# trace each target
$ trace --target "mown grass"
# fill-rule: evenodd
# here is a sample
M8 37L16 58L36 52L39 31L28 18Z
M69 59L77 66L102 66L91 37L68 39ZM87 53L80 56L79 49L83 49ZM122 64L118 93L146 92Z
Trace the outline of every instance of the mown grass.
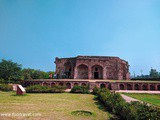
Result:
M154 105L160 107L160 95L158 94L146 94L142 93L144 94L140 93L122 93L126 95L137 99L143 101Z
M12 119L16 120L21 119L30 119L30 120L34 119L57 120L105 120L109 119L110 115L109 113L98 108L98 104L97 106L95 99L94 101L94 95L88 94L73 94L69 93L49 94L28 94L24 96L16 96L14 92L2 92L0 91L0 120ZM79 110L89 111L93 113L93 115L89 116L75 116L71 114L74 111L76 111ZM31 113L31 116L1 116L4 113L11 113L9 114L16 113L14 114L24 113L28 114Z

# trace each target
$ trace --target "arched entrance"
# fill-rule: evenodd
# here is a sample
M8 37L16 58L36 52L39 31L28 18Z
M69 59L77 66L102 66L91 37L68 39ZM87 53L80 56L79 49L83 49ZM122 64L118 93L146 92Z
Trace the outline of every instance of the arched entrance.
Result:
M47 86L49 85L45 82L44 81L43 86Z
M106 88L106 85L102 83L100 86L101 90L103 88Z
M124 85L122 84L120 84L119 88L120 86L120 90L124 90Z
M72 78L72 69L71 64L72 63L68 62L64 64L65 69L64 74L65 72L65 78L69 78L68 79Z
M110 90L112 90L111 84L109 83L107 88Z
M131 84L127 84L127 90L132 90L132 85Z
M155 90L155 86L154 85L150 85L150 90Z
M103 67L99 65L95 65L93 66L92 67L92 78L95 79L103 79Z
M51 87L55 86L55 83L51 83Z
M87 66L83 64L82 64L77 67L78 73L77 78L80 79L88 79L88 66Z
M135 84L134 87L135 90L139 90L139 85L137 84Z
M81 86L85 87L86 85L86 83L82 83Z
M159 86L158 84L157 89L160 90L160 85Z
M59 83L59 86L63 86L63 83Z
M74 83L74 86L78 86L78 83Z
M142 87L142 90L147 90L147 85L145 83Z
M66 85L67 89L71 89L71 83L67 83Z

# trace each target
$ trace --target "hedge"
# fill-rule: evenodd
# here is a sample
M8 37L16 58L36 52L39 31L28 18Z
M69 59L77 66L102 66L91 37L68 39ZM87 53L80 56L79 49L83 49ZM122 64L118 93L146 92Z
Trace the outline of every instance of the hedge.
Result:
M120 119L125 120L160 120L160 108L150 105L149 105L146 103L138 102L134 102L128 103L123 99L119 93L111 93L108 89L102 88L104 89L100 89L96 87L93 90L93 94L96 95L98 100L105 106L106 110L118 116Z
M29 93L61 93L65 92L65 87L63 86L55 86L51 87L38 85L32 85L34 86L30 86L26 88L26 92Z
M71 89L70 93L75 93L88 94L90 93L89 88L88 86L75 86Z
M0 84L0 90L5 91L12 91L13 89L11 85L5 84Z

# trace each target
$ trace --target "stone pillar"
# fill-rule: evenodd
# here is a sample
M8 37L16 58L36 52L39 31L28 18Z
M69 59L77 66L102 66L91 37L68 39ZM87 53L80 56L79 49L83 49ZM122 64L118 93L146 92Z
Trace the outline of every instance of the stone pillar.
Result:
M107 72L106 67L103 67L103 79L107 79L106 72Z
M88 79L92 79L92 73L91 66L88 66Z
M78 75L78 71L76 66L74 69L74 79L77 79Z
M154 84L155 86L155 90L158 91L158 85Z

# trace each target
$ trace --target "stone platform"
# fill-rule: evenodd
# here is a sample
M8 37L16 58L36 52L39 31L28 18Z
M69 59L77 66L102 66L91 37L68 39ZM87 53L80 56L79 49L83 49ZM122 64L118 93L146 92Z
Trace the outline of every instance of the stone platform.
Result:
M73 88L73 86L78 85L82 86L86 86L89 85L90 89L93 89L95 85L96 86L102 88L104 87L109 89L112 90L136 90L149 91L147 90L156 91L160 91L160 81L141 81L135 80L137 81L129 80L110 80L92 79L33 79L31 80L25 80L23 84L25 85L23 86L27 86L39 84L44 86L44 85L52 87L52 86L57 85L66 86L68 90L69 89Z

